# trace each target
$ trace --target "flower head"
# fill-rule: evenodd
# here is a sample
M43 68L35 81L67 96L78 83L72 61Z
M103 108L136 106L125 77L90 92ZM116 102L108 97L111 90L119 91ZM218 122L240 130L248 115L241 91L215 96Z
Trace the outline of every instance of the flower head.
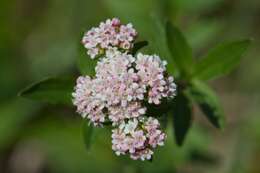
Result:
M155 119L151 117L147 118L137 119L135 119L124 122L117 128L113 130L112 131L112 149L115 151L117 155L121 155L129 154L132 159L150 160L152 156L153 152L153 148L155 148L158 146L162 146L166 137L165 133L162 132L159 128L160 124L159 124L158 120Z
M84 117L88 117L95 125L105 122L105 115L103 111L105 107L105 103L103 99L102 98L97 96L98 87L99 85L98 80L94 80L87 76L85 77L82 76L77 79L77 84L75 88L75 92L72 94L73 98L73 104L78 106L77 107L77 112L81 114L83 118Z
M127 51L133 47L133 43L137 35L136 31L133 27L131 23L130 23L126 25L121 24L120 20L116 18L112 18L114 19L108 19L104 22L100 23L99 27L94 27L90 30L85 33L82 42L88 50L87 54L88 53L92 59L93 58L94 58L110 48L115 47L122 49L125 51Z
M118 124L125 119L137 118L138 117L145 114L146 109L143 105L146 99L151 104L159 104L163 98L173 97L175 93L176 87L173 81L173 78L169 76L165 73L165 68L166 62L162 61L157 55L144 55L139 53L136 58L129 54L123 53L114 49L110 49L106 54L106 56L99 60L95 69L97 75L92 80L89 76L83 77L79 77L75 89L75 93L73 93L74 101L73 103L78 107L78 112L82 114L83 117L87 116L94 124L102 123L108 118L114 125Z

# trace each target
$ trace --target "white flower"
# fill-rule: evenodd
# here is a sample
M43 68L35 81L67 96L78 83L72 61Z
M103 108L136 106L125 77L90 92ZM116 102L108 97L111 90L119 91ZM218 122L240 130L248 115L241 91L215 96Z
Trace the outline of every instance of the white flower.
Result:
M124 133L127 134L133 134L138 124L138 122L135 118L134 120L130 120L125 126L124 129Z

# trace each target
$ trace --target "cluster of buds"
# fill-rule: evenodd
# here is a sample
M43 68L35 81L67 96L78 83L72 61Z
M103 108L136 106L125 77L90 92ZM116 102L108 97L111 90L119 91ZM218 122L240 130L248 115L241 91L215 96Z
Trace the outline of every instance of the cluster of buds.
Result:
M165 99L174 98L176 91L176 86L172 77L166 73L166 61L162 61L158 55L146 55L139 53L135 56L129 54L131 48L135 40L136 32L130 24L126 25L121 25L119 19L112 19L100 24L99 28L94 28L83 37L83 42L88 50L88 55L94 49L103 49L103 55L99 60L95 68L96 73L94 77L85 76L81 76L77 79L77 83L73 94L73 102L77 107L77 112L88 119L96 126L103 126L104 123L111 122L114 128L112 132L112 148L117 155L130 154L131 159L136 159L147 160L151 159L153 153L153 149L164 144L166 136L160 129L160 125L158 120L147 115L147 109L145 105L149 104L154 105L159 105ZM122 43L130 43L127 47L122 47ZM94 57L100 53L90 55ZM101 29L103 34L101 38ZM105 39L105 44L102 40Z
M87 50L88 48L88 53L92 59L104 53L104 51L112 47L117 47L121 49L126 51L132 48L133 43L137 35L136 31L133 27L131 23L130 23L126 25L122 25L119 19L115 18L111 19L113 20L108 19L104 22L100 23L99 27L93 27L92 29L85 33L84 38L83 36L82 42Z

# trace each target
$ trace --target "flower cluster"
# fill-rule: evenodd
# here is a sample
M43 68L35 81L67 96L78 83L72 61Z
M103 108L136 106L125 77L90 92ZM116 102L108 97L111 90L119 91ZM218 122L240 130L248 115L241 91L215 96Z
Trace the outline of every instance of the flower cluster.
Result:
M127 51L127 50L131 49L134 41L137 35L136 31L133 27L131 23L130 23L126 25L122 25L119 19L115 18L111 19L108 19L104 22L100 23L99 27L93 27L90 31L86 32L82 40L83 45L88 49L88 54L89 54L91 58L95 58L96 56L104 53L104 51L112 47L117 47Z
M165 98L174 97L176 88L172 77L168 77L165 71L165 62L160 60L159 56L153 55L150 56L139 53L136 58L131 55L114 50L108 50L105 57L98 61L96 68L96 76L92 79L88 76L84 77L82 76L78 78L77 84L73 96L74 98L73 103L77 106L77 110L83 117L87 116L95 125L101 125L107 120L111 121L116 126L126 119L136 118L146 113L146 109L142 103L146 100L151 104L160 104L162 99Z
M77 106L77 111L83 118L87 118L96 126L101 126L107 122L111 122L114 128L112 136L112 148L118 155L125 154L130 154L131 159L139 159L143 160L150 159L153 153L153 148L163 145L166 135L159 129L160 125L157 119L151 117L147 118L147 109L145 105L150 104L159 105L163 99L174 98L176 91L176 86L172 77L167 74L166 69L166 61L162 61L158 55L146 55L139 53L135 56L131 55L127 49L132 47L133 41L136 35L136 32L131 25L121 25L119 19L112 19L100 24L99 28L94 28L83 37L83 42L89 53L94 49L102 50L104 53L103 57L99 59L95 68L96 73L94 77L85 76L81 76L77 79L77 83L73 94L73 104ZM122 47L122 43L130 43L130 47ZM92 54L94 58L97 54Z
M112 130L112 148L116 153L118 155L129 153L131 158L135 160L139 159L144 160L150 160L153 154L153 148L164 145L164 141L166 137L165 133L164 133L160 130L159 129L160 125L157 119L150 117L148 118L139 118L139 120L136 119L130 120L126 123L124 122L120 124L119 128Z

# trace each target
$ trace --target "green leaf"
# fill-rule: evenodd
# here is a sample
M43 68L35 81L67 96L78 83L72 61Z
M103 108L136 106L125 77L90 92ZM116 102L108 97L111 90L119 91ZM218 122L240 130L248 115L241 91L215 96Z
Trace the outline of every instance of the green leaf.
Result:
M84 119L83 122L82 130L84 142L86 149L88 150L90 149L93 136L93 129L94 131L93 126L91 123L90 125L88 121Z
M132 50L132 54L135 55L137 52L138 51L142 48L148 45L148 42L146 41L141 41L134 43L134 45Z
M196 80L197 81L193 80L195 81L192 81L192 85L186 91L189 97L189 98L193 100L193 102L197 103L202 111L206 116L209 121L217 128L221 128L220 129L224 128L225 120L224 116L224 112L219 102L218 98L215 94L213 90L204 83Z
M149 43L150 53L154 54L153 53L155 52L163 59L167 61L167 67L166 65L167 71L168 73L174 76L178 76L178 71L170 54L167 44L166 32L165 27L165 22L162 17L160 13L159 15L158 12L155 12L151 14L149 20L151 24L150 24L149 28L152 28L150 34L147 35L148 34L150 29L146 29L149 31L142 34L146 34L146 38L149 40Z
M77 65L79 70L82 75L94 76L95 74L95 68L98 58L92 59L91 58L87 53L87 49L84 48L84 46L80 45L78 53L77 61Z
M209 51L208 55L200 60L196 67L194 74L194 76L199 78L200 79L207 80L218 77L222 75L224 75L230 72L239 62L243 54L245 53L249 46L251 42L251 40L247 39L245 40L236 41L232 42L229 42L221 44Z
M167 41L170 52L175 63L181 74L182 75L187 77L188 76L192 73L193 67L192 50L184 36L178 28L170 23L171 22L167 22L166 27L166 29Z
M160 123L161 128L164 130L168 129L167 128L168 122L168 114L167 113L163 113L163 115L157 118Z
M173 114L173 120L174 134L177 145L181 146L183 143L190 127L192 123L192 107L190 102L186 95L180 91L176 97L172 108Z
M76 80L71 77L51 77L42 80L31 85L22 90L19 94L19 96L41 101L53 104L60 104L71 105L72 103L71 99L72 99L71 93L72 94L75 81Z

